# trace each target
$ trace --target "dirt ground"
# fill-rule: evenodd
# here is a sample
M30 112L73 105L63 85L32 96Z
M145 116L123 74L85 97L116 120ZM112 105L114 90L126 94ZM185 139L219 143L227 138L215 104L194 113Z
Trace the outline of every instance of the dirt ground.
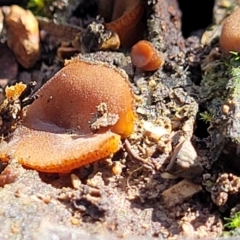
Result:
M223 226L226 222L224 218L239 210L238 200L240 187L239 170L236 166L237 156L232 152L237 148L235 143L229 143L222 134L224 124L216 118L210 121L206 112L215 111L219 107L218 96L225 93L226 85L222 85L213 91L206 77L213 73L221 74L224 69L208 67L213 61L209 60L211 56L220 55L218 43L219 31L222 21L232 10L237 5L237 1L229 0L204 1L191 7L191 1L159 0L142 1L144 12L134 41L145 39L153 43L156 48L163 53L165 60L164 66L156 71L147 72L133 68L129 54L132 45L113 50L102 50L98 40L106 36L100 30L104 20L99 20L98 13L99 1L59 2L55 6L54 11L46 14L49 19L54 18L54 23L38 16L41 39L41 52L35 64L28 68L21 65L6 45L7 31L3 30L1 37L0 73L1 97L3 101L6 86L21 82L28 86L32 80L37 83L29 97L52 77L63 65L65 60L77 55L90 61L106 62L126 71L132 88L138 99L135 104L135 110L138 117L133 134L122 141L122 146L120 150L106 159L78 168L67 174L45 173L25 168L15 159L1 163L0 188L1 207L0 212L0 239L169 239L214 239L224 236L229 229ZM12 139L8 124L16 124L12 119L6 118L6 111L1 110L2 125L1 132L3 138L1 142L2 146ZM158 140L154 138L159 125L167 133ZM186 10L187 5L203 16L204 20ZM81 38L84 48L75 46L76 35ZM237 235L237 230L227 235ZM101 1L108 5L110 1ZM221 94L214 95L215 91ZM20 106L25 107L21 101Z

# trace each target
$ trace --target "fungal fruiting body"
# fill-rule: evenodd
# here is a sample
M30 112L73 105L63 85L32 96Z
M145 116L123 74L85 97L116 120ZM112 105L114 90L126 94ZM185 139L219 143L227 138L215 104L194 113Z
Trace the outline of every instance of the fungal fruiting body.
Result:
M133 66L134 66L145 71L154 71L161 67L164 63L164 58L162 53L158 52L156 48L153 45L153 44L148 41L144 40L141 40L132 47L130 55Z
M7 144L3 144L0 148L0 160L7 161L11 158L15 158L24 166L44 172L68 172L78 167L104 158L119 150L121 143L121 139L130 135L133 130L134 121L136 117L133 109L134 97L126 75L113 67L102 63L91 63L85 60L74 59L70 61L44 85L36 94L38 97L31 105L26 108L25 116ZM94 118L97 108L101 103L105 103L109 113L117 115L118 117L115 123L105 127L98 132L93 133L90 127L90 123Z
M240 52L240 43L239 45L240 39L240 23L239 25L240 19L240 7L239 7L235 9L224 21L221 34L219 40L219 44L221 49L224 53L228 53L231 51L233 51Z
M140 22L143 15L144 9L140 1L138 4L131 9L129 9L120 17L106 24L107 29L108 29L118 34L119 37L121 42L121 45L125 47L129 47L133 45L133 44L139 36L141 31L141 26Z

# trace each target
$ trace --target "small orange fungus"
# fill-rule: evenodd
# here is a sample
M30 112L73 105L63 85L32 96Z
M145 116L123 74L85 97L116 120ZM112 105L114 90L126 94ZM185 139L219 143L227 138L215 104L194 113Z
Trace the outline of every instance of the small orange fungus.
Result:
M0 160L7 161L11 158L15 158L24 166L44 172L68 172L78 167L104 158L117 151L121 145L121 137L126 137L132 133L134 121L136 117L133 109L134 101L133 93L128 81L127 75L113 67L103 63L93 63L85 60L73 59L66 63L66 65L57 73L37 92L38 98L30 105L26 109L26 113L21 123L15 131L7 144L3 144L0 148ZM103 103L106 105L109 113L118 116L114 124L106 125L101 129L94 133L91 129L90 125L96 115L97 107Z
M158 51L157 50L153 45L153 44L148 41L144 40L141 40L133 46L131 50L131 55L130 53L132 63L135 67L139 68L145 71L154 71L161 67L164 63L164 59L163 54Z
M235 9L224 21L221 34L219 39L219 43L221 50L225 53L229 53L229 51L233 51L240 52L240 43L239 45L240 39L240 23L239 25L240 19L240 7L239 7Z

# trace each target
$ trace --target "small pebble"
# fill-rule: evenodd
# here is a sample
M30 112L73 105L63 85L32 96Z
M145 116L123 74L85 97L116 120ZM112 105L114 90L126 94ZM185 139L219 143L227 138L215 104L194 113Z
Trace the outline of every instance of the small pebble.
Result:
M71 181L72 185L74 188L75 189L80 189L81 183L81 181L77 175L73 174L71 174L70 178L71 176Z

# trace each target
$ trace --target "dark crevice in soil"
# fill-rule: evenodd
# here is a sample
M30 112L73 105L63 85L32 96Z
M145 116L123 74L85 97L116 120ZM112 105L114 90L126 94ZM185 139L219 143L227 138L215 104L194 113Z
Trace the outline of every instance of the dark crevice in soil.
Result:
M196 35L195 33L200 30L204 29L209 26L212 22L213 16L213 12L214 0L204 0L200 1L184 0L178 0L179 6L182 12L182 32L184 37L186 38L190 36L191 35Z
M73 11L72 16L74 16L80 18L84 18L87 16L85 15L90 15L91 17L95 17L97 15L98 11L98 1L94 0L90 0L92 1L84 1L80 2L80 3L77 8Z
M210 135L209 134L207 130L210 125L210 124L203 121L200 117L200 115L196 120L196 128L194 134L196 136L201 139L206 138Z

